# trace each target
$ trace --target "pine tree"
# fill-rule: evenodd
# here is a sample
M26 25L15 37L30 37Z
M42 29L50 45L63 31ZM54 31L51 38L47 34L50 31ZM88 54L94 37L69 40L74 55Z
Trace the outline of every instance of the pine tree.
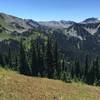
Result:
M89 65L89 58L87 54L86 57L85 61L85 65L84 69L85 67L84 72L84 81L87 82L88 81L88 77Z
M62 67L61 71L65 71L65 59L63 57L62 62Z
M45 55L44 44L43 42L40 50L40 72L41 76L46 76L45 71L46 70L45 65Z
M95 61L93 61L93 63L88 72L88 76L86 78L86 83L92 85L94 84L95 80Z
M54 43L54 65L55 71L57 76L55 76L59 78L60 73L61 69L60 70L59 60L58 49L58 45L56 40Z
M81 77L81 72L80 63L78 59L76 59L75 62L75 77L78 79L82 78Z
M43 41L42 48L42 76L47 76L46 73L46 62L45 57L46 53L45 50L46 52L45 47L45 43Z
M40 51L39 42L37 38L36 43L36 64L37 68L36 66L36 73L38 77L40 74Z
M23 45L23 40L21 38L20 45L20 64L19 69L20 73L26 75L30 75L31 74L30 69L27 62L25 51L25 49Z
M55 70L54 72L55 68L54 70L53 60L52 49L51 40L50 36L48 36L47 47L46 58L47 56L47 70L48 78L53 78L54 74Z
M0 53L0 64L3 68L5 66L4 57L5 56Z
M12 68L12 58L11 49L9 47L8 54L8 64L9 68Z
M96 80L100 80L100 71L99 67L100 69L99 64L99 60L97 56L95 63L95 71L96 77L95 75L96 79Z
M18 57L19 56L15 55L15 70L18 70Z
M39 44L38 42L37 54L37 63L38 61L37 66L38 69L37 70L37 75L40 75L41 77L41 70L42 72L41 67L42 67L41 63L42 65L41 56L41 49Z
M35 76L37 76L37 71L38 73L37 68L37 61L36 52L35 41L34 43L32 39L31 42L31 57L32 55L31 60L32 58L31 63L32 75Z

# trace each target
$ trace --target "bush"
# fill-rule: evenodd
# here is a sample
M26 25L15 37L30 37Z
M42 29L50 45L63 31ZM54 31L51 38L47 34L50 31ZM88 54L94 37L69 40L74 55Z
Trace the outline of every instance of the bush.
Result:
M96 86L100 86L100 80L97 80L95 83Z
M71 83L71 78L69 73L68 75L68 73L64 71L64 72L61 73L61 80L62 80L67 83Z

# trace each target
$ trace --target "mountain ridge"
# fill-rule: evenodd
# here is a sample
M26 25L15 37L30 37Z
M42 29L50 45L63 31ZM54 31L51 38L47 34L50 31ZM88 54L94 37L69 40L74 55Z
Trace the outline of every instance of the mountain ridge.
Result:
M67 56L73 58L77 56L79 56L83 54L84 56L88 54L92 56L96 56L100 54L100 23L99 21L97 22L98 19L94 19L94 22L90 23L78 23L71 21L63 21L65 20L57 21L50 21L50 24L54 26L52 27L49 25L41 25L41 23L33 20L31 19L23 19L19 18L12 16L14 17L4 14L5 15L0 14L0 40L9 39L9 38L13 39L18 40L18 37L22 37L26 38L26 41L28 41L32 38L36 39L38 35L42 37L42 39L43 39L47 38L48 34L51 34L52 38L56 40L57 40L59 47L61 50L61 52L64 52L67 58ZM4 48L2 50L2 43L1 41L0 47L1 51L5 51ZM85 19L89 21L93 19L89 18L91 19ZM17 45L15 41L14 43Z
M6 31L10 31L7 33L13 33L15 32L22 33L31 29L37 29L42 27L43 28L52 29L54 30L59 29L68 29L72 26L76 26L74 25L78 24L91 34L94 35L97 31L100 26L100 22L97 18L91 17L93 18L89 18L85 20L82 22L76 23L78 22L70 21L61 20L59 21L46 21L44 22L40 21L42 22L35 21L31 19L25 19L19 18L11 15L3 14L5 13L0 13L0 23L3 27L4 29L5 27ZM91 25L89 24L93 24L93 26L97 26L95 28ZM92 21L92 22L89 21L93 20Z
M35 23L40 25L43 25L43 26L52 26L53 27L55 24L56 26L59 26L57 28L63 27L62 28L67 28L68 27L68 24L70 26L70 25L73 25L73 24L78 23L78 24L100 23L100 20L98 18L92 17L91 18L88 18L80 22L75 22L75 21L66 21L66 20L59 20L59 21L34 21L33 19L24 19L24 18L15 17L16 16L10 15L10 14L6 14L6 13L0 12L0 18L2 18L3 19L3 17L6 17L5 19L7 19L8 18L8 20L11 20L14 21L14 18L16 20L16 23L18 20L16 20L16 19L22 20L26 22L30 21L33 22L30 24ZM13 19L11 19L12 17ZM48 24L51 24L51 25ZM20 23L20 21L19 22ZM10 18L10 19L9 19ZM91 22L90 22L91 21ZM54 25L53 25L54 24ZM52 26L53 25L53 26Z

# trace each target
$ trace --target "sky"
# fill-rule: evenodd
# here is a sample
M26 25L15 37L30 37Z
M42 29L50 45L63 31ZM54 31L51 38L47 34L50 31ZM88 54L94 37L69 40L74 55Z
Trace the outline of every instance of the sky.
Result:
M87 18L93 17L100 18L100 0L1 0L0 3L0 12L6 13L12 15L23 18L28 19L32 19L38 21L42 21L59 20L67 20L67 21L69 20L76 21L78 22L83 20Z

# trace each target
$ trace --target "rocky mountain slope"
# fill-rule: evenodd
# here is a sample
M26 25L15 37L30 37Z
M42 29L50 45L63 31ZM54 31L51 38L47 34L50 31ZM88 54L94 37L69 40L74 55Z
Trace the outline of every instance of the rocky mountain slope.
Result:
M99 20L96 18L89 18L85 20L84 21L79 23L71 21L65 21L63 20L59 21L55 21L41 22L43 21L39 22L34 21L31 19L24 19L9 15L2 13L0 13L0 28L1 32L14 33L14 32L21 33L26 32L24 31L29 31L31 29L35 29L33 28L37 29L44 28L44 32L46 29L50 30L54 31L58 29L67 36L75 37L81 39L81 40L84 39L82 40L86 39L83 37L87 34L93 35L97 35L99 32L98 33L100 26L100 20ZM52 31L48 31L50 32Z
M0 13L0 25L4 28L7 33L17 32L20 33L27 31L30 29L35 28L36 28L40 25L38 23L30 19L24 19L9 15L2 13Z
M89 18L79 23L71 21L65 21L63 20L59 21L37 22L30 19L24 19L9 15L2 13L0 13L0 40L4 40L2 41L0 42L0 47L1 51L5 51L3 47L2 44L3 43L7 45L7 43L5 43L9 40L4 41L6 39L13 39L17 41L21 34L21 36L26 36L26 41L33 37L34 39L39 35L37 34L41 34L41 35L43 39L47 37L49 33L50 35L51 33L52 38L56 39L58 41L59 49L60 49L62 53L64 53L66 57L71 58L71 59L76 57L77 56L84 58L84 56L88 54L89 55L93 57L95 56L99 56L100 54L100 20L96 18ZM17 42L13 42L15 43L14 46L15 46ZM17 36L16 38L16 34L18 34ZM10 44L11 42L11 40L10 40ZM3 50L1 49L3 48Z

